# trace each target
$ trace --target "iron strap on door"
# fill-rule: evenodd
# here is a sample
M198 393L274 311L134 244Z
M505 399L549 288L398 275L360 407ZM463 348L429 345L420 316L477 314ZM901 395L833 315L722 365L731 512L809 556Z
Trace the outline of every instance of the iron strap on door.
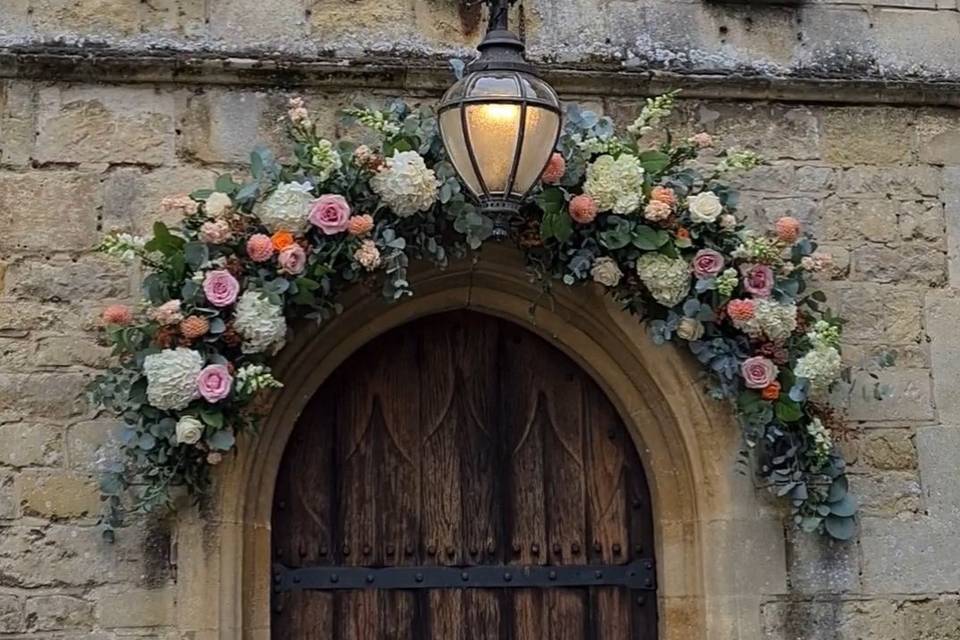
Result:
M483 565L466 567L428 566L374 568L341 566L307 567L294 569L275 563L273 570L274 592L310 590L348 590L371 589L404 590L464 588L539 588L613 586L625 587L632 590L655 590L655 574L653 560L637 560L623 565L524 566L516 565Z

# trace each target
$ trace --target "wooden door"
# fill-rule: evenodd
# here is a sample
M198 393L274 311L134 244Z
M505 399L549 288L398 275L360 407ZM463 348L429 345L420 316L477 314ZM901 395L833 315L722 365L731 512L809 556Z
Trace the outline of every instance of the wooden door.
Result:
M392 331L362 348L330 378L303 413L285 452L274 499L272 542L274 559L272 637L278 640L514 640L653 639L657 635L650 501L644 473L624 425L599 387L569 358L537 336L515 324L469 311L431 316Z

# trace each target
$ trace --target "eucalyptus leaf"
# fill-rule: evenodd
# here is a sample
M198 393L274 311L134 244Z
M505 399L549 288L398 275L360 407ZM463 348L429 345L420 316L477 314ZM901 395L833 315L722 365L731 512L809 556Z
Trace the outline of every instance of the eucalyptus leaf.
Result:
M824 523L827 533L832 537L838 540L844 541L849 540L855 535L856 531L855 519L851 517L841 517L834 515L830 515L825 518Z
M206 439L207 444L211 449L219 451L228 451L234 446L236 441L234 433L231 430L223 429L216 432Z

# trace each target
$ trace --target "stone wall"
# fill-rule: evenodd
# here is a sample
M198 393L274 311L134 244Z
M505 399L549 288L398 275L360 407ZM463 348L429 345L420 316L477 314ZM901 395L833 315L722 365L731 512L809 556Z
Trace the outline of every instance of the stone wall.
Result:
M0 216L4 224L0 244L0 637L117 638L146 633L152 637L176 637L175 585L179 569L168 523L148 523L123 533L112 547L98 540L95 469L110 422L86 405L82 386L110 356L95 340L95 317L105 301L133 299L137 277L90 253L102 232L117 228L143 232L159 215L161 196L210 183L217 173L237 167L256 140L277 144L279 117L288 94L251 88L156 85L76 86L12 80L0 85ZM722 143L762 149L773 163L744 178L744 210L759 221L791 213L808 223L837 259L832 278L824 283L834 305L848 317L846 353L851 364L869 363L881 352L895 353L895 364L878 372L893 393L882 403L864 399L873 389L865 378L848 395L850 456L855 489L863 499L861 533L855 542L841 546L784 530L789 540L788 594L770 593L753 615L771 640L954 639L960 636L960 562L954 538L960 519L960 404L955 387L960 369L960 345L955 327L960 313L960 228L960 152L956 142L960 112L948 109L875 106L818 106L767 102L683 101L674 120L680 131L712 131ZM384 100L385 93L308 93L309 100L333 134L336 108L358 99ZM640 99L590 99L588 103L626 121Z
M823 286L848 320L845 349L849 363L871 365L881 354L894 353L893 365L877 372L892 394L883 402L868 401L873 382L865 376L843 394L851 428L846 443L856 492L864 499L860 534L854 543L839 545L793 533L788 525L787 593L776 587L738 615L756 622L730 629L723 638L779 640L954 640L960 636L960 557L954 535L960 520L960 393L960 337L960 110L926 103L959 104L957 91L922 81L954 81L960 73L957 0L809 1L798 7L714 4L691 0L524 0L517 13L534 56L556 67L581 69L563 83L567 96L626 121L642 101L641 71L656 69L698 74L719 73L785 77L792 101L731 100L748 79L726 81L722 100L701 89L682 102L673 126L713 132L721 142L762 150L772 163L743 179L745 212L759 221L791 213L809 224L836 258L835 269ZM217 55L354 58L404 51L435 59L462 54L478 40L482 25L471 3L451 0L272 0L5 0L0 11L0 43L17 63L0 70L0 167L0 565L0 638L178 638L180 611L197 603L176 603L177 580L192 568L179 565L172 522L142 522L109 545L100 540L95 472L111 422L88 407L82 387L110 358L95 339L96 316L107 301L135 300L138 277L90 252L104 231L147 231L164 195L210 184L218 173L239 168L256 141L276 145L287 91L272 88L264 75L251 87L240 77L170 70L162 83L111 73L113 84L55 81L30 56L103 51L120 56L156 56L173 68L178 59ZM447 79L428 71L424 82L401 81L394 75L328 81L343 88L305 91L330 133L337 131L336 109L358 100L383 100L392 95L431 100ZM802 93L806 77L896 78L912 83L900 105L869 104L874 98ZM592 70L638 72L617 78L616 98L594 82ZM278 75L272 85L312 81L307 76ZM784 566L756 568L782 576ZM86 61L94 79L101 62Z
M956 79L960 73L957 39L960 29L956 0L744 0L738 4L723 0L522 0L515 12L535 58L567 64L599 63L626 68L656 68L691 72L752 73L771 75ZM0 16L0 46L75 45L80 43L120 49L312 56L357 57L398 52L441 57L464 54L483 33L478 0L135 0L5 0Z

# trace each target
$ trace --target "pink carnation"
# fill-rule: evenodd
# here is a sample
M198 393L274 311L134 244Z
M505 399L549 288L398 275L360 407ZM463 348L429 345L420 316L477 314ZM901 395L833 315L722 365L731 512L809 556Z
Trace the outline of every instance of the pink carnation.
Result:
M354 215L349 219L348 226L348 233L353 236L362 236L368 234L373 229L374 225L373 217L368 214Z
M651 221L663 221L670 217L672 213L672 209L670 205L660 200L651 200L646 206L644 210L644 218Z
M598 212L598 205L589 195L578 195L571 199L568 209L570 217L575 221L581 224L588 224L594 221Z
M778 239L785 244L793 244L799 237L801 229L801 223L796 219L790 216L786 216L778 219L775 224Z
M131 309L125 305L112 305L105 308L102 313L102 320L105 325L116 325L123 326L131 324L133 320L133 315Z
M741 273L743 277L743 287L746 291L755 296L765 298L770 296L774 287L775 279L773 271L770 266L759 264L741 265Z
M723 269L725 265L724 257L717 251L710 249L701 249L694 257L692 264L693 271L697 278L706 279L716 277Z
M203 282L203 287L204 293L207 299L213 306L220 307L225 307L231 305L236 301L240 288L239 283L236 279L229 271L223 270L215 270L207 272Z
M215 244L222 244L226 242L231 238L232 234L229 223L224 220L206 221L201 227L199 233L200 240L206 243Z
M541 177L542 181L547 184L555 184L561 180L565 174L566 170L566 165L564 157L558 153L553 153Z
M737 322L745 322L750 320L754 317L755 311L755 303L749 299L733 299L727 305L727 313L730 318Z
M228 397L231 391L233 379L227 366L220 364L211 364L202 369L197 379L197 385L200 395L206 400L211 403L215 403Z
M324 194L314 201L308 218L311 223L318 228L326 235L333 235L347 230L350 217L350 207L346 200L343 196L334 194Z
M700 148L707 148L713 146L713 140L711 135L705 132L700 132L691 136L687 139L690 143Z
M282 272L292 275L299 275L304 271L306 264L306 254L303 248L298 244L292 244L281 251L279 255L278 260Z
M777 367L772 361L765 357L761 356L754 356L744 361L741 365L741 374L748 389L764 389L776 381L779 372Z
M181 310L181 301L177 298L164 303L150 311L149 316L161 325L171 325L179 323L183 318Z
M656 186L651 190L650 199L652 201L659 201L672 207L676 205L677 200L675 192L669 188L661 186Z
M264 262L268 260L273 256L274 250L272 241L270 237L264 234L255 234L248 239L246 246L247 255L255 262Z

